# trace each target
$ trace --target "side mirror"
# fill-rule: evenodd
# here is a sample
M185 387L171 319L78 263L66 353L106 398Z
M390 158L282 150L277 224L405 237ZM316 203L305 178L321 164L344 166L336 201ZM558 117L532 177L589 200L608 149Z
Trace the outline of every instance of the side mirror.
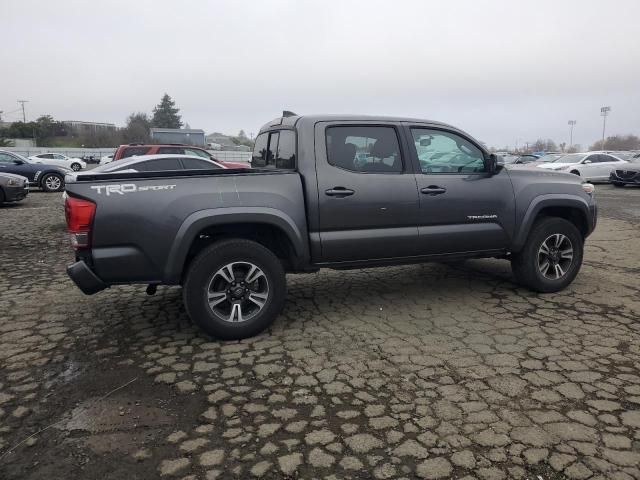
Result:
M24 164L24 161L22 160L16 159L12 162L16 165L20 165Z
M497 171L498 167L498 158L495 154L491 153L485 160L485 167L487 172L491 174L495 173Z
M591 164L592 162L593 161L586 159L588 160L584 160L583 164Z
M420 142L420 146L426 147L431 145L431 138L421 138L419 144Z

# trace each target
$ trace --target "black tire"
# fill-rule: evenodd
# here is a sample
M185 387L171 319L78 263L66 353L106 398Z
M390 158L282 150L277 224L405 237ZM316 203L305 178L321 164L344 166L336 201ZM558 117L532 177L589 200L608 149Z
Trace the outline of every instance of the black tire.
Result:
M82 166L78 163L72 163L71 165L71 169L76 172L81 170L82 168Z
M187 313L196 324L213 337L226 340L234 340L254 336L270 326L282 310L286 296L286 282L285 273L281 262L270 250L258 243L244 239L230 239L218 242L206 248L193 259L190 266L183 285L183 298ZM244 264L248 263L257 266L264 274L268 287L268 295L262 308L250 318L241 322L230 322L219 317L209 305L208 296L209 289L219 271L231 263ZM233 304L225 299L224 303ZM254 306L247 302L248 307Z
M621 188L625 186L624 183L616 182L612 182L612 183L615 187L619 187Z
M5 195L1 187L0 190L0 204L3 204L5 201Z
M61 175L54 173L48 173L42 177L40 185L42 190L46 192L59 192L64 190L64 179ZM48 180L57 178L60 182L48 182Z
M527 240L521 251L513 255L511 260L512 270L517 282L535 291L544 293L560 291L570 284L575 278L579 271L583 259L584 239L577 227L565 219L554 217L542 217L536 221L532 227ZM539 252L544 242L555 234L561 234L568 238L571 244L573 257L570 264L563 275L556 279L547 278L542 272L539 263Z

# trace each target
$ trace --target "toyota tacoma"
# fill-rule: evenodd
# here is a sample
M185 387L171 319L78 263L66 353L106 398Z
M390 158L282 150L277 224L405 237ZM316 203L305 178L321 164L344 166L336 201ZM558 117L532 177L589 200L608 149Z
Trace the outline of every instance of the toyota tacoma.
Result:
M90 295L113 285L148 284L147 293L153 293L158 285L181 285L187 313L206 332L221 339L237 339L257 334L271 324L285 305L287 273L314 272L321 268L343 269L486 257L510 260L516 282L538 292L558 292L573 281L582 265L584 241L597 225L593 186L570 174L538 169L511 169L498 165L497 158L467 133L443 123L405 118L334 115L299 116L287 112L263 126L256 139L251 169L195 170L95 174L83 173L67 177L66 220L77 260L66 271L83 292Z

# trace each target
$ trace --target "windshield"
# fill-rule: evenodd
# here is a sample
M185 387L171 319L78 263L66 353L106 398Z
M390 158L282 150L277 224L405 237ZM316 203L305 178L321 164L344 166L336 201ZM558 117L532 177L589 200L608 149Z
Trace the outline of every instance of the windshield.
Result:
M578 163L583 159L585 155L583 154L569 154L560 157L555 160L554 163Z
M547 163L548 162L553 162L563 155L561 154L548 154L539 158L538 161Z

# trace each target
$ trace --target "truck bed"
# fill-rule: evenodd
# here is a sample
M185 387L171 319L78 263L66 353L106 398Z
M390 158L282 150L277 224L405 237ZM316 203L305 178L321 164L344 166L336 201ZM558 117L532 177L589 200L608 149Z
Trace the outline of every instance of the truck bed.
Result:
M302 246L308 246L302 179L297 172L289 170L259 169L219 170L215 171L198 171L146 172L72 175L67 180L66 190L69 195L92 201L97 205L93 225L90 258L83 258L106 284L131 283L154 283L177 284L192 241L188 237L198 238L202 230L215 225L224 225L232 215L236 223L239 218L249 223L266 221L266 217L276 218L282 228L293 234ZM308 256L308 250L302 254Z

